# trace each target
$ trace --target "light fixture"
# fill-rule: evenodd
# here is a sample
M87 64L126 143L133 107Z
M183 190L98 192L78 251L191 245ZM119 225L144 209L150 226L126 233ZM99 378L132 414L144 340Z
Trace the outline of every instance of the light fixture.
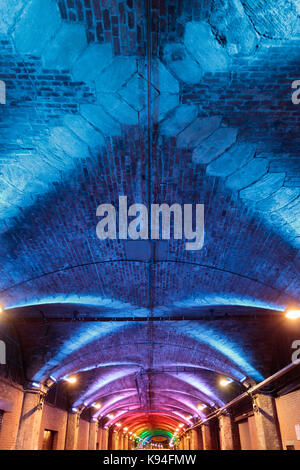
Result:
M121 423L117 422L119 423L116 423L117 428L118 427L121 427Z
M77 413L78 412L78 408L74 407L72 407L72 411L73 413Z
M41 384L38 382L32 382L31 384L33 388L40 389L41 388Z
M93 402L92 407L98 410L101 408L101 404L99 403L94 403Z
M128 431L128 427L124 427L124 431L127 432Z
M240 379L240 383L247 389L250 389L251 387L251 382L247 381L247 377L244 377L241 381Z
M46 384L46 385L48 388L52 387L53 384L57 382L56 378L55 378L52 376L51 376L47 379Z
M65 378L66 381L71 384L75 384L77 382L77 378L74 376L69 377Z
M111 413L107 415L107 418L112 419L113 419L114 415Z
M221 382L219 382L222 387L226 387L227 386L234 381L230 378L224 378L219 381Z
M292 320L300 319L300 309L289 309L291 310L287 310L285 314L285 317Z
M0 303L0 314L4 312L4 308Z
M206 405L204 404L199 404L197 407L197 408L199 411L203 411L206 407Z
M180 428L184 427L184 425L185 424L181 423L177 426Z

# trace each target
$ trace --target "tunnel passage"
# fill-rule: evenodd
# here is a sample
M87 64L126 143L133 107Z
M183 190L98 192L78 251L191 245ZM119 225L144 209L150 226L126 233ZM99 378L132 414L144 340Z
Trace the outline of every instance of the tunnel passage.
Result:
M299 308L299 108L292 102L292 82L298 78L300 36L299 7L295 0L162 1L38 0L0 1L0 79L5 85L5 103L0 105L0 173L0 295L1 309L0 338L5 344L5 363L0 365L0 411L6 431L0 433L0 448L114 449L175 447L179 448L280 448L297 439L270 433L268 441L258 409L271 410L275 399L279 421L285 413L285 394L298 392L299 372L297 368L254 392L228 416L225 405L289 365L299 333L299 323L287 321L283 311ZM205 235L203 249L187 252L184 239L175 239L172 218L170 240L151 239L150 233L142 240L97 238L97 208L101 203L118 207L119 196L127 196L129 204L204 205ZM37 406L38 413L28 425L35 433L18 426L23 409ZM255 416L255 438L249 438Z

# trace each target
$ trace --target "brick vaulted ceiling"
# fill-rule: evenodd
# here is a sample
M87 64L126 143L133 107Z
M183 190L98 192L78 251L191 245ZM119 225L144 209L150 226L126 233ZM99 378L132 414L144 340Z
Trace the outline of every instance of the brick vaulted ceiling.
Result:
M36 0L0 0L0 77L7 85L7 104L0 107L0 216L1 300L17 323L27 378L42 381L51 375L60 378L75 372L82 377L72 397L74 405L102 401L101 414L114 411L116 419L124 418L138 430L159 424L169 430L177 419L196 412L198 402L219 406L240 390L220 391L216 383L220 373L240 381L245 376L258 381L289 361L289 349L276 359L281 311L288 306L299 302L300 188L299 108L291 102L291 82L299 78L300 33L299 4L297 0ZM128 203L205 203L205 243L202 251L185 251L183 241L151 242L101 241L96 237L96 207L103 202L117 205L119 195L128 195ZM50 320L85 318L116 319L109 322L55 322ZM173 316L188 319L176 322L165 319ZM146 322L133 321L139 317L150 319Z

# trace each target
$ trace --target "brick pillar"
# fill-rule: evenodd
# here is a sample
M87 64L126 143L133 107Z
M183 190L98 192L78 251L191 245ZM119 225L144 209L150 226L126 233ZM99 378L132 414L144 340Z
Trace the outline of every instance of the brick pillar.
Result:
M38 450L40 432L41 428L42 415L43 403L45 395L41 390L24 390L23 401L18 433L16 444L16 450Z
M184 436L184 450L190 450L190 434L188 433L187 432Z
M221 450L234 450L234 440L233 425L231 417L228 415L220 415L219 418L220 436L220 440Z
M254 411L255 421L259 446L259 450L281 450L282 446L277 415L275 401L271 396L259 394L254 397Z
M89 432L89 436L88 449L91 450L96 450L97 439L98 427L98 423L97 421L93 421L91 422L90 423Z
M101 433L101 437L100 448L102 450L108 450L108 445L109 433L108 429L102 429Z
M117 444L116 440L117 440L116 432L112 432L111 448L111 450L117 450Z
M121 432L117 432L117 440L118 450L123 450L123 436Z
M116 434L115 432L116 440L116 446L117 446L116 450L123 450L123 434L120 432L118 430Z
M119 436L117 432L113 432L112 435L112 449L110 450L119 450Z
M202 424L201 429L202 433L203 449L204 450L212 450L214 449L212 432L210 423L206 423L208 424Z
M101 450L102 440L102 436L103 430L102 426L101 428L98 422L97 438L96 439L96 449Z
M199 450L203 450L204 449L203 444L203 439L201 427L197 427L196 429L198 437L198 446Z
M110 428L108 432L107 449L108 450L112 450L113 448L113 434L114 434L112 430L112 428Z
M190 450L200 450L201 448L198 435L198 430L196 429L192 429L190 433Z
M65 446L65 450L77 450L78 441L78 437L80 418L80 412L69 412L68 415L67 426L66 435Z

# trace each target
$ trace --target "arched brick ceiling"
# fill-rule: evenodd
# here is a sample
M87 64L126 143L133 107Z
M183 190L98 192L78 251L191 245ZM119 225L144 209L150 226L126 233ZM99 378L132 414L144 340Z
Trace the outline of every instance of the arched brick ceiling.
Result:
M197 403L220 406L242 390L238 385L221 391L217 381L224 375L240 381L246 376L258 382L288 360L284 355L276 359L273 353L282 327L279 311L299 301L299 109L291 103L291 82L298 77L299 49L299 5L293 0L164 1L106 0L1 0L0 5L0 36L1 58L0 78L7 83L7 105L0 107L1 170L0 215L1 301L15 320L28 379L43 381L53 374L58 380L75 372L80 380L70 392L74 406L101 401L100 414L114 413L112 424L120 420L136 433L161 429L171 433L180 421L188 425L187 416L199 415ZM123 241L99 241L95 234L97 205L107 202L117 205L119 195L128 195L128 202L151 202L205 203L205 246L200 252L186 252L182 241L156 244L155 257L147 256L151 244L132 245ZM91 320L99 317L123 321L69 323L78 316ZM129 318L163 318L160 322L125 321ZM177 322L162 320L174 316L190 318ZM265 318L269 310L274 317Z

